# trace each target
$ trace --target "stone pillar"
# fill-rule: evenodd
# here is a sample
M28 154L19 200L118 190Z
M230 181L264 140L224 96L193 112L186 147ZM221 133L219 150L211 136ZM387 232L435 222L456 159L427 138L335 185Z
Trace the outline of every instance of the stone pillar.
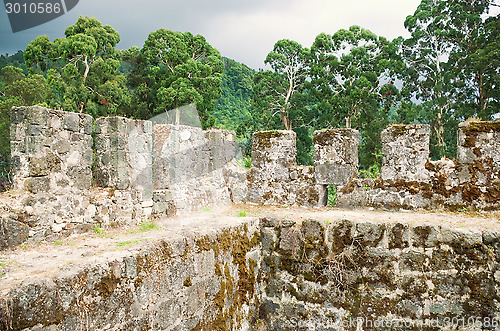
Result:
M133 210L132 219L139 220L151 214L153 194L152 171L152 125L151 121L136 120L120 117L98 118L95 124L95 142L97 165L95 172L96 183L99 187L108 188L118 191L124 205L128 203ZM124 209L123 214L128 214Z
M472 121L460 123L458 127L457 152L457 161L461 164L467 165L472 167L464 167L462 172L470 173L466 176L468 182L473 174L476 179L475 184L490 186L494 182L500 180L500 121Z
M25 188L32 193L47 192L60 192L69 187L85 190L91 188L92 142L92 117L87 115L47 109L39 106L13 107L11 111L11 149L14 184L16 189L21 189Z
M331 129L327 130L314 131L314 154L315 176L318 184L343 186L347 184L349 180L357 175L358 169L358 157L359 131L352 129Z
M292 131L277 130L279 131L265 131L255 132L252 136L252 168L264 174L268 177L278 180L282 179L287 181L289 178L288 169L296 164L296 133Z
M253 133L252 140L252 167L249 177L249 181L248 198L250 202L265 204L289 204L290 190L289 184L291 180L290 175L290 169L296 165L296 134L292 131L261 131Z
M383 180L393 180L416 181L426 182L429 181L429 173L425 167L425 165L429 159L429 149L430 125L391 125L381 132L382 150L382 159L381 176Z
M204 132L201 128L182 125L159 124L154 126L154 184L155 189L168 189L174 184L188 181L207 174L210 167L210 152Z
M92 184L92 175L91 171L93 158L92 143L92 132L93 118L88 115L48 109L38 106L12 107L11 112L11 156L14 187L16 191L17 198L27 213L27 218L23 221L30 224L29 235L29 240L37 242L48 237L53 238L68 235L75 231L79 232L84 231L92 221L94 207L91 203L88 192ZM9 233L3 233L8 237Z

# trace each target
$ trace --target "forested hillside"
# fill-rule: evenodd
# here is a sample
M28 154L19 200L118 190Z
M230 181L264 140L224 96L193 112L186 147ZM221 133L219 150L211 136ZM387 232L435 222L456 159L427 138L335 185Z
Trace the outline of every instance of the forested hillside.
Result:
M251 119L251 113L252 89L254 70L245 65L228 58L223 57L224 69L222 79L221 96L217 101L212 114L215 119L215 126L219 128L237 130L240 124Z
M57 109L88 113L95 117L113 115L147 119L171 109L189 104L196 103L203 128L215 127L235 130L247 153L251 135L256 130L294 130L297 134L298 163L312 165L312 134L315 129L351 127L360 131L360 161L361 175L376 176L381 160L380 132L390 123L425 123L431 125L431 158L455 157L457 124L472 117L490 121L500 110L500 16L489 15L492 4L486 0L422 0L415 12L409 14L404 23L411 37L389 40L357 25L319 34L311 45L302 45L295 41L286 39L278 40L264 61L269 69L256 72L243 64L224 57L200 35L161 29L150 33L141 47L120 50L115 47L122 38L117 31L94 18L80 17L76 23L65 30L65 37L52 41L46 36L39 36L23 50L11 56L0 56L0 177L7 178L9 161L9 110L12 106L39 104Z

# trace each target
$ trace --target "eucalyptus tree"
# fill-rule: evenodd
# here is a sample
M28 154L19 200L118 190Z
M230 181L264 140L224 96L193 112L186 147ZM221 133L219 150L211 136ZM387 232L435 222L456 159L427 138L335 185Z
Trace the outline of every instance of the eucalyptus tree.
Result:
M454 140L445 139L445 131L454 129L458 121L477 116L488 119L494 111L491 101L496 92L495 78L498 74L494 59L498 53L494 45L498 45L498 25L490 24L492 20L484 21L483 16L488 11L489 2L485 0L422 0L414 14L407 17L404 24L412 36L402 42L401 53L406 64L406 69L401 77L405 83L404 90L410 98L415 98L429 105L429 117L432 130L431 141L431 150L436 158L453 155L455 145Z
M199 35L194 36L188 32L184 33L161 29L149 34L149 35L141 50L136 55L136 65L129 78L129 82L135 90L134 105L139 110L138 117L147 118L188 104L195 103L204 127L211 127L214 121L209 113L213 108L216 101L220 96L223 65L220 53L207 42L203 36Z
M310 64L309 66L310 51L294 41L286 39L282 39L275 43L273 50L266 57L265 63L271 67L271 70L262 71L255 74L254 77L253 96L254 100L254 116L264 123L264 128L273 129L282 128L286 130L290 130L301 123L303 115L301 108L305 83L309 73Z
M342 125L345 120L346 126L363 126L363 117L378 111L384 102L392 102L398 93L393 82L394 72L402 66L395 58L397 47L383 37L379 37L370 31L357 26L353 26L346 30L342 29L332 35L323 33L317 36L312 46L311 89L318 102L319 122L324 127L333 127Z
M394 84L395 72L402 69L402 63L398 59L397 54L398 48L396 44L376 35L370 31L357 26L352 26L348 30L342 29L331 35L323 33L317 36L311 49L312 56L310 90L316 101L315 113L310 115L315 118L317 128L332 128L344 126L357 128L361 132L360 151L360 162L363 167L367 167L376 162L376 153L381 148L380 131L387 125L388 110L398 99L399 93Z
M110 26L103 26L97 19L80 16L76 23L65 30L65 38L60 38L51 43L47 36L39 36L29 44L24 53L25 62L30 71L44 73L54 91L54 99L51 106L63 108L69 111L77 111L89 113L95 116L99 116L116 113L118 109L129 102L128 92L126 86L126 78L118 72L121 59L120 51L115 48L120 39L119 34Z
M454 75L453 82L457 88L455 97L456 105L456 115L463 119L469 117L479 117L483 119L489 119L494 112L498 112L499 90L498 82L500 74L498 70L500 59L500 16L494 17L488 17L489 8L494 4L487 0L455 0L447 2L446 14L449 18L449 22L446 26L446 35L452 45L450 56L451 68Z

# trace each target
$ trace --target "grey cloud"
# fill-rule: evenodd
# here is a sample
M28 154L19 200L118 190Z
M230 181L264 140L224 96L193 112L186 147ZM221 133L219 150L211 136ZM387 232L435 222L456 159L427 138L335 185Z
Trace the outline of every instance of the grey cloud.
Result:
M48 35L51 40L64 36L65 28L75 23L79 16L94 16L104 24L110 25L120 33L121 41L117 48L124 49L134 46L141 47L147 38L148 34L160 28L190 32L203 35L223 55L245 63L256 69L264 66L263 61L277 40L287 38L295 40L309 48L316 35L322 32L332 33L339 29L355 24L363 25L363 20L371 28L376 26L380 31L373 31L379 35L391 30L399 34L405 33L402 23L407 15L412 13L420 1L414 0L402 2L398 0L352 0L348 2L337 0L259 0L249 1L227 0L187 0L183 1L135 0L80 0L76 7L60 18L35 28L14 34L9 27L7 16L2 9L0 16L0 53L14 53L20 49L24 50L28 43L39 35ZM398 27L388 26L386 14L389 10L395 22L400 22ZM391 11L396 6L401 6L403 2L407 7ZM366 5L377 3L380 11L372 5L367 10ZM413 9L409 11L408 6Z

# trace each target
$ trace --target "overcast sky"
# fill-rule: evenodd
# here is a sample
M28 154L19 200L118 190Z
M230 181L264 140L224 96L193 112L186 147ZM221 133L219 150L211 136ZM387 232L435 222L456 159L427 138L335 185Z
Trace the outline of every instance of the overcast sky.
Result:
M64 29L75 23L79 15L95 17L105 25L109 25L119 32L121 40L117 48L124 49L134 46L142 47L149 33L161 28L203 35L222 55L246 64L255 69L263 68L266 55L271 51L275 42L285 38L294 40L309 48L316 37L321 32L331 34L342 28L347 28L352 25L359 25L371 30L378 35L391 39L401 35L408 36L403 24L406 17L416 10L420 0L249 0L245 1L233 0L183 0L179 1L165 0L80 0L76 7L64 15L40 26L13 34L7 16L3 7L0 16L0 54L12 54L19 50L24 50L28 43L40 35L47 35L51 40L64 36Z

